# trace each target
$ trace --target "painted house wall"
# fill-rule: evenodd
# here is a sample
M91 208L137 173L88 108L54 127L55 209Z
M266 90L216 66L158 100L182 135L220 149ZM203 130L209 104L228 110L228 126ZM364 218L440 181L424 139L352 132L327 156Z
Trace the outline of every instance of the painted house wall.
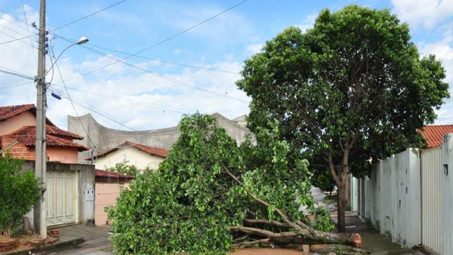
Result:
M0 136L3 135L10 133L25 126L36 125L36 119L34 114L28 111L20 114L7 119L7 120L0 122Z
M113 167L118 163L127 162L128 165L133 165L142 170L147 168L155 170L157 169L159 165L164 159L160 157L150 155L135 148L131 147L124 147L110 153L104 156L97 159L95 163L96 169L105 170Z
M16 140L12 137L5 136L1 138L1 144L2 148L8 148L7 151L11 157L19 159L28 160L35 160L35 152L34 147L28 147L20 143L16 143ZM47 147L47 155L48 161L54 162L69 163L78 163L78 150L75 148L48 147ZM5 151L3 154L7 153ZM10 145L15 144L12 146Z
M74 148L70 148L48 147L47 150L47 154L48 160L53 162L70 163L78 163L78 150Z

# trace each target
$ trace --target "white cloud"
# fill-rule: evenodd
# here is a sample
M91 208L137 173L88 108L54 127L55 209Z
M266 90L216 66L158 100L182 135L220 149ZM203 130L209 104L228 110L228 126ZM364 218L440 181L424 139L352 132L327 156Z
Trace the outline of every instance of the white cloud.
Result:
M224 61L210 64L207 68L227 70L234 74L203 69L184 68L169 74L162 74L138 70L121 63L114 64L85 76L85 72L95 70L113 62L109 57L99 57L79 63L74 63L70 57L66 54L59 60L58 64L72 98L75 102L75 110L69 101L57 71L55 69L53 81L48 94L47 116L60 127L66 128L67 115L80 115L90 112L95 118L108 127L126 129L125 127L101 117L96 111L136 130L163 128L176 125L179 121L183 113L193 113L197 111L204 113L211 113L218 112L232 118L248 112L248 104L249 100L245 93L237 89L235 82L240 78L238 73L242 69L241 63L228 59ZM36 49L30 46L30 40L27 39L1 45L2 53L0 60L0 67L11 69L32 76L36 75ZM36 103L36 89L32 80L27 80L6 74L0 73L0 105L8 105L30 103ZM8 15L0 15L0 30L5 33L0 33L0 43L22 36L10 29L16 30L20 33L26 35L27 31L24 22ZM152 68L165 69L165 65L157 61L144 61L134 64L142 68L156 70ZM62 100L58 100L50 96L50 91L55 91L62 96ZM49 72L48 81L53 73ZM36 37L32 41L36 43ZM89 109L82 107L86 105Z
M305 32L309 29L313 28L315 22L318 15L317 13L313 13L315 14L311 14L305 17L301 24L295 25L298 27L303 31L301 32Z
M449 91L452 97L453 95L453 46L453 36L446 35L443 39L437 42L432 43L423 45L422 44L420 48L421 54L425 56L430 54L434 54L441 62L446 71L446 80L450 85ZM453 124L453 99L448 99L441 109L437 111L438 117L435 123L449 124Z
M252 44L247 46L246 48L247 52L249 55L253 55L260 52L264 45L263 43L259 43L255 44Z
M396 13L403 21L408 22L411 26L416 26L420 25L427 29L431 29L444 20L452 17L453 13L453 1L449 0L392 0L393 7Z

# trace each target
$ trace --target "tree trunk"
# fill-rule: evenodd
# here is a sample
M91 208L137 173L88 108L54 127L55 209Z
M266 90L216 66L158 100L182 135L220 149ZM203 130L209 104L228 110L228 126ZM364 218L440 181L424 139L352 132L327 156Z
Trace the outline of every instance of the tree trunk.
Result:
M345 216L346 196L345 198L346 192L346 183L344 179L340 177L340 181L337 184L338 194L337 192L338 197L337 202L337 226L338 232L345 232L345 226L346 228L345 220Z

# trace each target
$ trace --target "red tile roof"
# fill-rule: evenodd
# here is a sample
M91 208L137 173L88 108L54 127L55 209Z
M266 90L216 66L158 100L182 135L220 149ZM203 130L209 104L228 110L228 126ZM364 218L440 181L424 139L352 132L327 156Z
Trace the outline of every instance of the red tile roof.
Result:
M46 128L46 140L48 146L77 148L80 151L84 151L90 149L85 146L74 142L73 143L72 139L80 139L81 137L77 135L67 131L65 131L53 126L47 125ZM36 141L36 126L25 126L13 132L6 135L5 136L11 137L15 138L18 142L23 144L26 146L34 146Z
M96 156L97 157L101 157L106 155L121 148L126 147L133 147L148 154L164 158L168 155L168 150L166 149L148 146L128 141L127 141L117 147L113 148L102 153Z
M8 119L9 118L16 116L22 113L27 111L31 111L34 114L36 114L36 107L32 104L24 104L22 105L4 106L0 106L0 121L4 121ZM46 118L46 123L55 126L50 120Z
M118 178L125 178L132 179L135 177L127 175L114 172L107 171L103 170L100 170L96 169L95 172L95 176L97 177L101 177Z
M0 121L2 121L17 115L27 111L30 110L35 109L35 106L32 104L24 104L24 105L4 106L0 107Z
M427 145L427 148L434 148L442 145L443 143L443 138L446 134L451 133L453 133L453 125L427 125L422 128L421 133L425 140Z

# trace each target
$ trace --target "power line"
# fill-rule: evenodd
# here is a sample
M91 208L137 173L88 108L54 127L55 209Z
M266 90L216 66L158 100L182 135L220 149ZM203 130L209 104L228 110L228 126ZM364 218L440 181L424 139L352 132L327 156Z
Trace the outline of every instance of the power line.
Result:
M0 89L6 89L19 87L29 85L33 85L29 82L25 83L18 83L20 84L6 86L0 87Z
M52 88L49 88L51 91L58 94L62 97L73 102L83 108L91 112L93 112L103 117L104 118L109 120L115 123L132 131L139 131L135 129L124 124L120 122L115 120L111 117L98 111L83 104L78 102L73 99L63 95L62 94L61 92Z
M239 74L239 72L237 72L226 70L215 68L203 66L176 62L152 58L140 55L139 55L134 56L134 57L147 60L155 61L161 63L168 64L176 66L181 66L191 68L208 70L209 71L213 71L226 73L233 74ZM111 49L104 47L91 43L90 44L92 47L107 51L114 53L125 55L130 55L133 53L117 50ZM63 37L55 34L56 37L61 37L59 38L63 39Z
M65 90L70 102L73 109L76 114L77 118L80 122L81 125L84 131L87 138L88 143L92 145L92 149L93 151L96 150L96 146L93 142L90 135L85 127L85 126L80 118L80 116L73 102L69 92L66 86L66 84L63 78L63 76L59 67L58 63L56 61L56 67L61 80L64 86ZM51 47L52 55L54 55L54 51L52 45Z
M29 27L28 20L25 10L23 2L23 0L21 0L21 7L24 19L26 26L26 28L27 34L32 36L33 35L30 31ZM36 54L34 50L32 50L34 58L35 63L37 66L37 59ZM33 46L33 41L30 36L30 44L32 44Z
M19 38L15 38L9 35L8 36L15 39L1 42L0 41L0 45L2 45L14 42L23 40L29 38L33 37L33 35L30 35ZM3 31L2 33L4 34Z
M0 72L7 74L13 75L19 77L31 80L34 80L35 78L31 76L25 75L27 74L22 74L16 71L12 70L8 68L0 67ZM10 70L5 70L8 69Z
M144 103L144 102L140 100L134 99L127 98L123 96L106 95L104 94L95 93L91 91L84 90L77 88L66 86L67 89L78 92L85 95L92 95L109 100L113 100L122 99L126 100L125 102L132 105L141 105L146 107L150 107L156 109L183 114L185 114L193 111L186 111L179 109L173 108L166 106L157 104L149 103L150 102ZM56 86L61 87L61 86L54 84L52 84L52 86Z
M83 20L98 14L100 13L116 6L127 1L128 0L120 0L110 5L98 10L94 12L79 18L65 24L54 29L53 31L56 31L71 25L79 22Z
M167 37L166 38L155 43L138 51L134 53L130 54L123 58L124 60L128 59L132 57L135 57L144 52L158 46L167 42L188 32L206 23L227 12L241 5L247 1L248 0L243 0L233 5L214 15L209 17L194 25L190 26L183 30ZM105 69L107 67L118 63L122 61L117 59L113 62L100 67L90 72L95 72L99 70Z
M137 69L146 73L157 75L162 79L168 80L175 84L185 84L185 85L204 92L210 94L215 95L220 97L229 98L239 102L248 104L248 102L244 100L231 96L196 86L186 81L166 76L161 75L146 68L136 65L132 64L128 62L123 59L119 59L98 51L86 45L82 45L82 47L98 55L107 57L113 60L113 63L117 63L121 62L127 66ZM110 65L109 64L99 68L86 72L81 74L84 75L90 74L95 72ZM60 38L69 42L74 44L74 42L65 38L60 37Z

